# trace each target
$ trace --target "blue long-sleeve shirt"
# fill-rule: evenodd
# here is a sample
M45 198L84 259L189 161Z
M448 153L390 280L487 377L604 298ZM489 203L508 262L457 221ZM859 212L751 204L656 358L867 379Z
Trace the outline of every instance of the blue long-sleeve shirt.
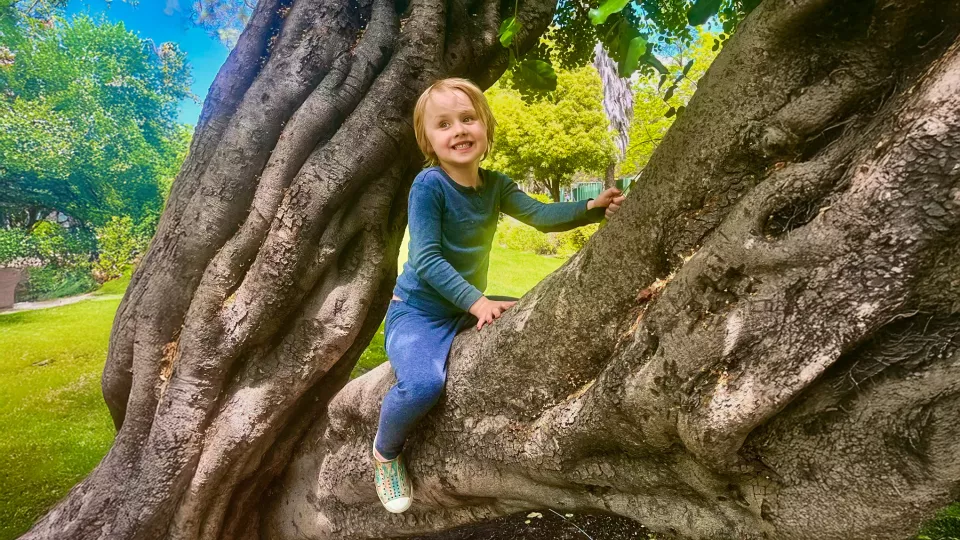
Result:
M480 298L486 286L490 251L500 211L544 232L562 231L602 220L604 213L603 207L587 211L587 201L545 204L529 197L507 176L497 172L480 169L481 186L475 189L459 185L439 167L430 167L418 174L411 187L408 209L410 234L409 255L395 286L394 294L412 306L437 315L455 315L466 311Z

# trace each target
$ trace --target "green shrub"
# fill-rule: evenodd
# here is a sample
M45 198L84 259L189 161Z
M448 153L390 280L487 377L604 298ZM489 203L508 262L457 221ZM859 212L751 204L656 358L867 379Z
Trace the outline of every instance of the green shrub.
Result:
M107 281L118 277L131 268L135 259L145 248L146 243L144 239L145 233L142 229L134 226L132 219L128 216L118 217L114 216L103 226L97 229L97 236L99 247L99 256L94 265L94 272L100 281Z
M599 224L589 224L569 231L561 232L556 235L557 243L557 253L562 255L569 256L574 254L580 250L594 233L599 229Z
M86 293L96 289L98 285L91 272L89 264L66 267L50 265L28 269L28 279L26 285L18 294L17 301L30 301L54 299Z
M80 229L71 230L50 221L40 221L34 225L30 232L29 239L33 252L43 263L58 266L67 266L83 264L90 260L91 253L96 249L96 240L90 232Z
M495 240L503 247L519 251L527 251L547 255L556 254L556 247L550 240L546 234L508 217L499 224Z
M498 225L495 241L501 246L518 251L524 251L547 255L558 255L570 256L579 251L587 241L599 228L599 224L590 224L572 230L559 233L543 233L510 217L503 217Z
M32 247L27 232L21 229L0 229L0 267L13 263L19 260L28 258L34 255Z
M938 512L935 518L925 524L916 538L918 540L960 540L960 502L957 502Z
M532 193L528 193L529 196L543 203L550 203L554 202L550 195L546 194Z

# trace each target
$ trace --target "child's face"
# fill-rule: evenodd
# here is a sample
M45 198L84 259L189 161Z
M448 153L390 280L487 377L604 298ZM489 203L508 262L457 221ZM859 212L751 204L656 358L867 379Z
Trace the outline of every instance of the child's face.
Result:
M460 168L466 166L478 166L487 148L486 127L479 118L468 96L460 90L441 89L431 93L424 108L424 127L426 135L441 165Z

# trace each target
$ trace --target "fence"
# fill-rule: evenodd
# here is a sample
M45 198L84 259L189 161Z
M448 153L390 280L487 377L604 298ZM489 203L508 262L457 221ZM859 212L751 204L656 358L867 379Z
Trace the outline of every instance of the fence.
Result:
M603 190L603 182L580 182L572 185L569 189L573 201L578 201L596 198ZM621 190L626 190L630 185L632 181L632 177L623 177L616 181L617 188ZM564 192L561 200L566 200Z

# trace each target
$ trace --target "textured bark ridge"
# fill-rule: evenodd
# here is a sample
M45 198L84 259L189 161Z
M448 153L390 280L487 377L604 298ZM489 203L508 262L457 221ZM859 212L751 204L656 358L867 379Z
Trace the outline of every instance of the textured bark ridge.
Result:
M851 539L909 537L923 519L960 494L960 245L960 5L956 2L765 1L747 18L699 84L699 91L656 152L622 210L577 256L533 290L489 330L462 333L451 352L446 396L411 441L407 450L417 503L403 516L383 512L373 490L369 452L382 396L393 381L387 365L346 385L303 439L277 489L264 531L267 538L368 539L423 534L527 509L596 510L632 517L653 530L685 538Z
M98 467L24 537L31 538L190 539L256 537L265 490L284 468L297 441L326 402L339 389L381 321L396 274L396 261L405 221L406 191L422 159L413 141L410 112L417 95L435 78L460 74L490 85L504 70L508 55L498 42L497 28L514 9L491 0L296 0L260 0L249 25L209 92L188 158L176 182L158 232L117 313L102 383L104 395L119 432L113 447ZM518 16L526 30L516 37L521 51L533 46L553 15L552 2L525 2Z

